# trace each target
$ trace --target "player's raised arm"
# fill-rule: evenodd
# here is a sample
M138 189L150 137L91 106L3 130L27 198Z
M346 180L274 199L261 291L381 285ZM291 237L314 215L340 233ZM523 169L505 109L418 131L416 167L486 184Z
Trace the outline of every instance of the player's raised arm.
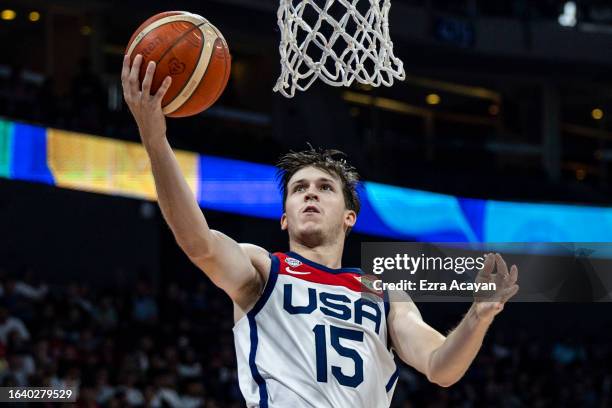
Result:
M499 254L489 254L486 258L484 267L477 277L478 281L495 281L497 287L495 295L486 300L476 299L466 315L455 329L446 338L424 322L416 306L406 293L398 292L389 293L392 301L389 317L389 331L395 351L402 360L427 376L430 381L442 386L450 386L461 379L473 361L481 347L486 333L495 316L502 310L506 301L516 294L519 288L516 284L518 272L516 266L512 266L509 273L505 262ZM492 270L496 264L498 272L493 275Z
M255 295L259 293L265 279L259 271L267 271L266 264L269 260L266 251L258 247L250 245L240 245L222 233L210 229L193 193L186 181L166 137L166 122L161 106L162 98L170 86L171 78L167 77L154 95L150 94L151 84L155 69L155 63L148 64L142 86L139 80L139 72L143 57L137 55L131 68L129 56L124 58L121 77L125 99L137 123L142 142L149 156L160 206L164 217L171 229L178 244L194 263L203 270L215 284L221 288L240 306L247 307Z

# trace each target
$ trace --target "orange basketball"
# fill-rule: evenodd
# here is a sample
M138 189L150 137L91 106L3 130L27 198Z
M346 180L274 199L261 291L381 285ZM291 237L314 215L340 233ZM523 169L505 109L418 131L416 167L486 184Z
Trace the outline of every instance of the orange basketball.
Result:
M132 36L126 50L132 64L137 54L142 54L143 59L140 71L140 79L142 83L149 60L156 62L156 69L151 88L151 94L156 92L166 76L172 76L172 83L162 101L163 113L170 117L183 117L197 114L210 107L219 97L225 88L230 74L231 59L226 41L218 29L204 18L198 15L182 11L171 11L158 14L145 21Z

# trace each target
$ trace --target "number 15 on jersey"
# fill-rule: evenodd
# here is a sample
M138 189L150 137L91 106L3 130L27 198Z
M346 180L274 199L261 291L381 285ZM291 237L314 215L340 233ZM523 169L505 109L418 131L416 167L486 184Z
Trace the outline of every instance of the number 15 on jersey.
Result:
M350 359L354 362L354 375L346 375L339 366L331 366L331 373L341 385L354 388L360 385L363 381L363 360L357 350L345 346L340 343L341 338L348 341L363 342L364 333L362 331L342 328L332 325L327 326L322 324L314 326L313 330L315 336L317 382L328 382L328 363L327 359L328 341L328 334L325 328L329 327L329 343L340 356Z

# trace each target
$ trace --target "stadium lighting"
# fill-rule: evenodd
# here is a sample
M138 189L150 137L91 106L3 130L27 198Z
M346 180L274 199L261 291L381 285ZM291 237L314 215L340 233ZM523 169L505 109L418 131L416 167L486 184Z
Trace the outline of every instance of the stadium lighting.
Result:
M592 110L591 114L593 119L598 120L599 120L603 119L604 115L604 113L602 109L596 108Z
M441 101L441 100L440 96L434 93L427 95L426 100L427 104L432 105L438 105Z
M8 9L4 9L0 14L0 18L7 21L14 20L16 17L16 13L14 10Z
M563 14L559 15L558 21L561 26L568 27L574 27L577 23L577 7L575 1L569 1L565 3L563 10Z

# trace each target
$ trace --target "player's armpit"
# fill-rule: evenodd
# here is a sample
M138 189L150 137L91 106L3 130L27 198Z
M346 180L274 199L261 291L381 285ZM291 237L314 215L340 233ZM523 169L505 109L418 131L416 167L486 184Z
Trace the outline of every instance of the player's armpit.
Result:
M214 284L226 292L234 302L242 308L247 309L256 301L264 286L268 276L271 263L268 253L265 249L251 244L239 244L228 236L218 231L211 230L212 238L209 249L204 255L190 257L190 260L208 276Z
M444 343L445 337L440 333L424 322L417 307L407 294L403 292L390 293L391 306L388 321L388 327L393 348L402 361L424 374L431 381L436 382L431 378L430 367L430 362L434 352L438 348Z

